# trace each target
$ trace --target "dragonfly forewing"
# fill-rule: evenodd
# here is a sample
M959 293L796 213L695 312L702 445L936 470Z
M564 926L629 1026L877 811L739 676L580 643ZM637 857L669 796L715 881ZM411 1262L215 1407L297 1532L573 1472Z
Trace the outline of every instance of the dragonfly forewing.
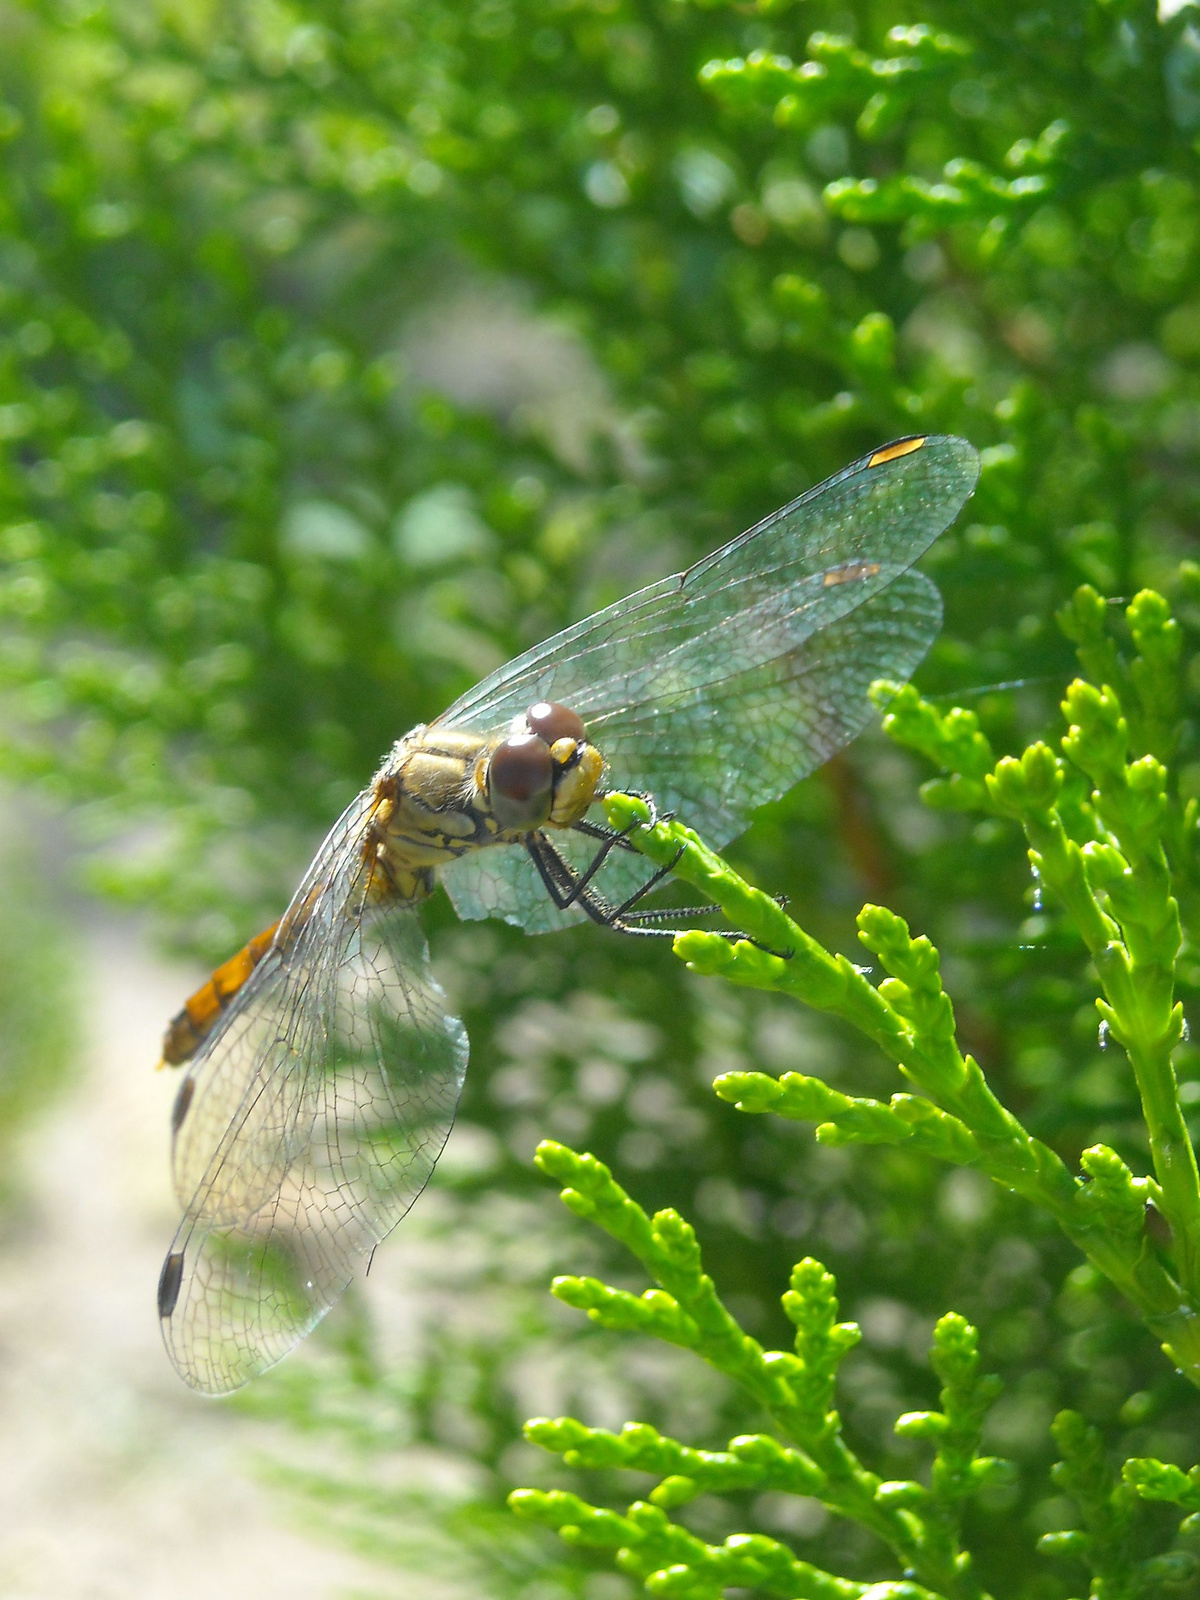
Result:
M606 759L605 786L647 792L720 847L741 832L754 808L779 797L860 731L872 714L865 690L876 677L909 678L942 624L940 598L930 581L907 570L959 511L978 477L978 455L965 440L933 436L894 445L863 458L689 569L644 589L521 656L473 689L444 714L439 725L481 728L499 725L534 698L557 699L576 707ZM500 915L534 933L568 925L580 914L551 906L528 860L463 859L440 874L460 916ZM637 885L637 866L615 854L604 869L607 898L618 902ZM574 865L586 859L586 843L568 840L561 848Z
M884 589L788 648L786 616L766 636L777 648L753 665L731 651L723 676L711 669L699 683L685 674L684 659L665 663L660 690L592 717L589 726L606 757L607 787L652 793L661 810L674 811L718 847L737 836L753 808L780 796L858 734L873 714L866 690L878 677L909 678L940 628L942 609L937 589L921 573L898 574ZM440 874L460 917L501 916L536 933L570 925L581 913L553 908L525 857L495 852L461 859ZM645 879L645 866L636 858L613 854L604 868L604 894L619 904ZM576 834L555 842L573 866L581 870L589 856L590 842Z
M686 570L633 594L519 656L474 687L437 720L439 725L485 730L501 725L537 698L558 698L576 707L586 722L598 715L613 715L640 695L633 683L658 652L712 627L724 618L738 618L764 598L769 606L797 588L821 598L805 612L805 630L809 632L869 599L917 560L963 506L978 478L978 455L966 440L929 435L900 455L888 455L896 446L867 455ZM824 583L825 575L859 565L863 572L856 584Z

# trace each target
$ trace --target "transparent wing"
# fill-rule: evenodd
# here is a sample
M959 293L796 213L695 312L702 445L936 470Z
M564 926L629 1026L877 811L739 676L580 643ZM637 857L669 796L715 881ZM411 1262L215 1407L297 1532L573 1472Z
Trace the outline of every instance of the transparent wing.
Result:
M365 794L349 809L325 842L281 925L286 929L240 993L190 1070L173 1148L175 1182L186 1211L163 1272L180 1286L161 1323L168 1351L181 1376L196 1389L215 1394L231 1391L284 1356L328 1310L378 1243L401 1219L429 1178L452 1123L466 1066L467 1038L431 973L425 940L412 907L361 909L364 835L373 804Z
M651 791L662 809L674 811L710 841L723 845L743 828L741 775L730 764L728 725L741 719L732 741L736 748L753 739L760 766L755 778L772 795L783 793L858 734L873 714L865 691L878 677L909 678L940 628L942 612L939 592L923 574L909 571L852 613L810 637L791 653L705 691L679 697L668 714L649 707L612 718L613 727L593 736L608 758L610 787ZM494 848L463 857L439 873L461 917L501 916L534 934L564 927L584 918L576 908L563 913L553 906L529 858L523 850ZM614 851L604 866L599 885L608 901L619 904L645 881L649 870L643 858ZM554 831L554 846L581 872L589 863L596 845L582 834ZM645 759L648 725L653 734L653 754Z
M645 790L720 847L742 830L752 809L782 794L858 732L870 716L865 690L875 676L909 677L941 625L940 602L928 581L906 570L955 516L977 482L978 458L972 446L959 439L931 435L910 452L888 459L888 449L863 458L680 575L663 580L565 631L499 670L456 703L438 722L490 733L540 697L561 701L579 712L606 761L608 786ZM570 921L550 908L522 851L491 851L440 873L461 916L502 915L534 931ZM621 857L605 868L604 893L614 900L633 866Z

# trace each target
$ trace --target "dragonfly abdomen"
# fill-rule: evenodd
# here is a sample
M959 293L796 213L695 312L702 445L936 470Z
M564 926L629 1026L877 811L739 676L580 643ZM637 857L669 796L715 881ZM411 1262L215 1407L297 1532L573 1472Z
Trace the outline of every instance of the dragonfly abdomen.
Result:
M162 1045L162 1063L178 1067L189 1060L212 1030L232 999L243 986L271 946L279 926L278 921L252 939L238 952L214 971L204 985L188 998L180 1012L170 1022Z

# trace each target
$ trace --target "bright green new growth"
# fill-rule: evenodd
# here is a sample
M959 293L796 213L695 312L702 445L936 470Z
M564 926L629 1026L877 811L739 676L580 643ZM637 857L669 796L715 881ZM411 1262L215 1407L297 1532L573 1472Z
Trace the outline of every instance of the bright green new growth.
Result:
M1200 1387L1200 1182L1170 1057L1186 1031L1173 986L1184 936L1179 905L1193 902L1197 802L1181 802L1170 765L1178 743L1182 636L1162 595L1144 590L1124 610L1133 652L1126 660L1109 631L1110 606L1085 585L1058 618L1093 681L1072 682L1062 703L1067 730L1056 751L1042 741L998 761L971 711L936 709L910 686L876 685L887 734L943 769L922 791L928 804L1011 819L1023 828L1035 877L1065 913L1093 964L1101 1032L1125 1050L1139 1091L1154 1175L1138 1176L1103 1143L1082 1152L1077 1175L1000 1102L974 1058L959 1047L953 1004L941 984L939 952L886 907L866 905L858 917L859 939L888 974L877 986L847 957L829 952L678 822L651 824L645 802L619 794L606 801L608 816L653 861L706 893L747 939L689 930L673 946L692 971L796 998L851 1025L878 1045L912 1087L887 1101L849 1096L803 1073L726 1072L713 1087L740 1110L814 1122L822 1144L892 1145L980 1172L1045 1211L1136 1309L1173 1364ZM530 1422L526 1435L576 1468L627 1468L655 1474L659 1484L622 1516L562 1493L520 1490L510 1500L517 1512L557 1528L567 1542L605 1552L650 1594L717 1600L729 1585L794 1598L938 1594L954 1600L982 1595L962 1540L963 1507L980 1487L1005 1480L1010 1464L981 1454L981 1430L999 1383L980 1375L976 1330L952 1312L937 1323L931 1360L941 1384L941 1410L902 1415L895 1432L935 1446L928 1481L880 1482L844 1440L833 1394L839 1364L860 1337L854 1324L838 1323L834 1278L811 1258L796 1266L783 1308L796 1327L795 1352L767 1351L738 1327L703 1270L693 1230L674 1210L647 1216L596 1159L546 1142L536 1158L574 1213L595 1222L637 1256L657 1286L638 1296L587 1278L557 1278L552 1292L608 1329L645 1334L691 1350L735 1382L764 1415L771 1431L735 1437L724 1451L697 1450L634 1422L617 1435L567 1418ZM1189 1578L1198 1566L1190 1552L1167 1548L1143 1501L1169 1501L1189 1513L1177 1531L1200 1532L1200 1472L1135 1458L1114 1477L1099 1433L1074 1412L1062 1411L1052 1430L1061 1455L1052 1479L1075 1504L1080 1527L1043 1536L1040 1550L1085 1565L1097 1600L1131 1600ZM849 1583L800 1560L772 1538L739 1534L714 1547L666 1516L700 1494L771 1491L807 1495L874 1534L895 1555L902 1582Z
M636 1422L615 1434L566 1418L530 1421L526 1436L580 1468L621 1467L656 1474L660 1483L621 1517L562 1492L516 1491L510 1502L520 1514L556 1527L568 1542L613 1551L620 1570L641 1580L648 1594L718 1600L728 1585L755 1587L768 1594L826 1600L916 1600L933 1592L954 1600L970 1600L981 1593L960 1543L961 1514L970 1495L1007 1474L1009 1464L979 1455L980 1433L996 1382L980 1375L976 1331L954 1313L943 1317L935 1330L932 1362L942 1382L942 1411L909 1413L895 1424L898 1432L930 1441L935 1451L929 1487L911 1481L883 1482L860 1461L844 1440L833 1393L838 1366L861 1337L855 1324L839 1322L834 1279L819 1262L806 1258L795 1267L782 1307L796 1328L794 1352L767 1351L739 1328L704 1272L693 1229L672 1210L649 1216L618 1186L602 1162L546 1141L535 1158L542 1171L565 1185L563 1199L573 1212L595 1222L638 1257L658 1286L639 1296L584 1278L556 1278L552 1292L608 1329L646 1334L690 1349L741 1387L775 1432L740 1435L721 1452L695 1450ZM704 1492L771 1491L808 1495L874 1533L918 1582L868 1584L845 1581L795 1558L785 1546L764 1536L734 1535L720 1547L709 1546L665 1515Z
M973 1058L958 1048L953 1007L940 982L938 951L887 908L867 905L858 917L859 938L889 974L877 987L845 957L831 954L793 923L773 900L742 882L688 830L675 822L637 833L637 843L654 861L667 862L684 846L675 873L708 893L753 940L737 942L694 930L678 937L674 948L693 970L793 996L847 1021L879 1045L919 1093L894 1095L889 1103L848 1097L802 1074L730 1073L716 1082L717 1093L744 1109L818 1121L817 1138L830 1143L904 1143L939 1159L974 1167L1052 1214L1067 1234L1134 1304L1179 1367L1200 1384L1200 1279L1200 1184L1169 1058L1185 1026L1172 986L1182 935L1167 848L1189 875L1197 806L1173 800L1165 765L1137 747L1152 738L1166 751L1175 730L1163 713L1178 704L1179 633L1161 596L1143 591L1126 610L1137 654L1126 668L1102 633L1106 604L1086 585L1075 596L1064 625L1081 642L1081 658L1138 688L1131 721L1116 690L1076 680L1062 704L1069 727L1058 756L1043 742L997 762L972 712L940 712L909 687L876 686L889 736L936 761L947 775L924 787L931 804L991 811L1022 824L1036 878L1061 902L1091 956L1100 980L1100 1027L1126 1049L1138 1084L1154 1160L1154 1177L1135 1178L1115 1152L1099 1144L1083 1154L1079 1178L999 1102ZM1165 1261L1143 1228L1147 1203L1160 1210L1172 1232L1170 1259ZM638 801L619 796L609 802L609 818L619 827L646 816Z

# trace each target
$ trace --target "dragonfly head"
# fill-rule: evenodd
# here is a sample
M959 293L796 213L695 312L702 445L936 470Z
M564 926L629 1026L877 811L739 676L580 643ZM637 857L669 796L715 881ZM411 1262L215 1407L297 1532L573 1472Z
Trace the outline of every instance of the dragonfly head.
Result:
M507 737L492 750L487 762L486 785L492 811L502 830L533 830L547 823L568 827L582 816L592 801L602 771L603 759L587 739L583 722L572 709L549 701L536 702L523 716L515 718Z

